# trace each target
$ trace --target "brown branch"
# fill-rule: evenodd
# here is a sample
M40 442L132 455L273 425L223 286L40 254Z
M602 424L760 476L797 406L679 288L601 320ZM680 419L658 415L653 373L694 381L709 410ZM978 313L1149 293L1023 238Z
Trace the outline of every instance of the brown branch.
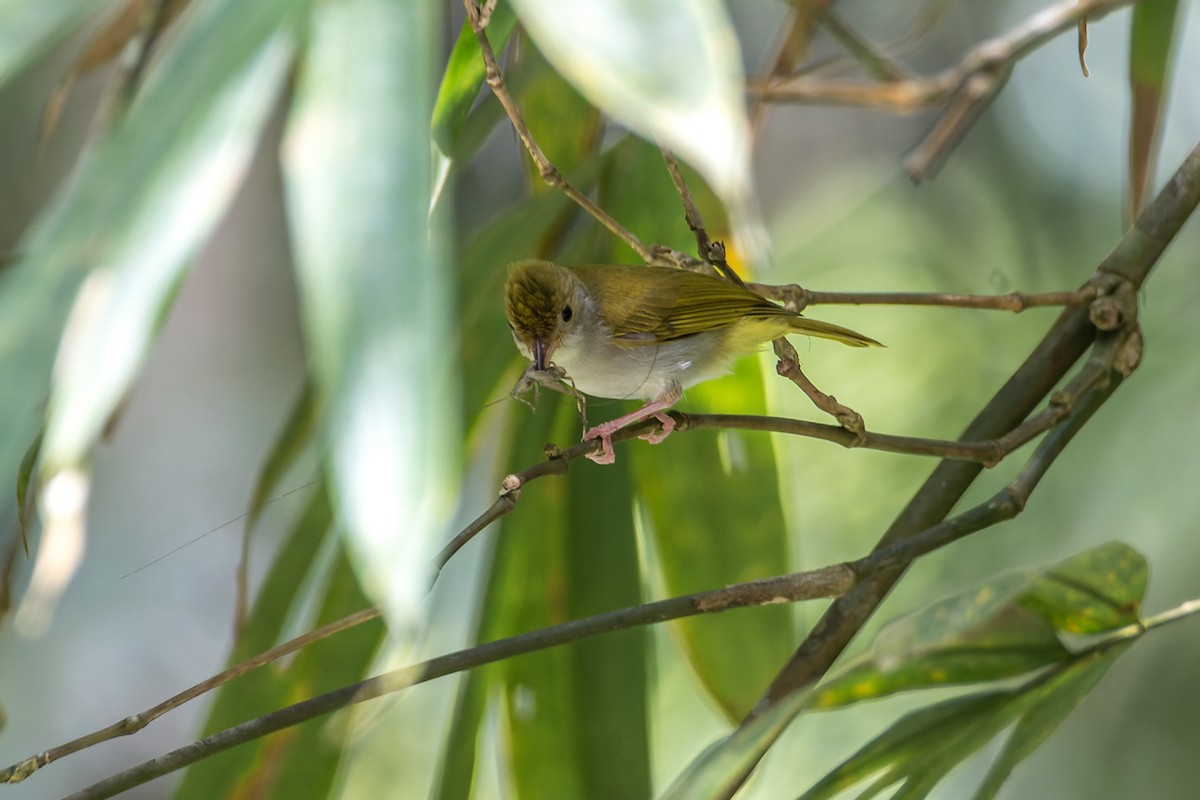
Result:
M1092 341L1096 330L1089 316L1091 309L1076 306L1063 312L1039 345L963 433L962 441L976 441L1002 435L1005 430L1012 430L1056 384ZM1172 178L1097 269L1095 281L1101 284L1114 280L1128 284L1124 291L1112 292L1114 306L1134 297L1165 249L1200 202L1200 144L1188 156ZM757 716L783 698L816 683L878 607L905 570L903 564L862 583L831 605L762 697L752 716ZM982 469L977 463L943 460L885 533L876 548L882 549L914 536L943 518L964 494ZM1105 354L1119 375L1135 366L1140 355L1140 337L1134 332L1109 354ZM1074 430L1056 428L1042 447L1055 440L1064 446ZM1132 327L1136 321L1126 309L1126 324Z
M748 287L763 296L786 304L790 308L799 311L811 305L824 304L851 305L901 305L950 307L1005 311L1019 313L1032 308L1080 305L1091 302L1101 296L1101 287L1090 284L1076 290L1039 293L1026 293L1014 292L1001 295L983 295L948 293L894 292L828 292L809 290L794 284L776 285L752 283Z

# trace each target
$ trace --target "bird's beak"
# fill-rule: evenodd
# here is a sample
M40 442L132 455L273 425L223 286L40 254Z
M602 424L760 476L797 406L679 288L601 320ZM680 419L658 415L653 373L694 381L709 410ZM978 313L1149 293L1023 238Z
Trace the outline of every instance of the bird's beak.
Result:
M539 337L535 337L533 344L534 366L537 371L544 371L548 363L548 357L550 349L546 341Z

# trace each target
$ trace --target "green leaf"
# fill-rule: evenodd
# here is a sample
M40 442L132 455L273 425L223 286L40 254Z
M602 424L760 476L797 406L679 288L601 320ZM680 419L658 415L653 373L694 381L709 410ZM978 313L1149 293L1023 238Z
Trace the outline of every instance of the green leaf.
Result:
M458 148L458 142L469 112L477 97L485 77L485 67L477 37L468 24L464 24L450 54L432 111L431 133L433 140L443 155L452 156ZM507 2L501 2L496 4L486 31L493 50L498 53L502 51L516 23L516 18Z
M444 266L438 231L430 223L431 159L428 135L432 65L437 41L434 9L426 3L397 3L386 0L330 0L315 8L313 32L285 142L285 174L305 329L315 383L325 410L322 432L337 515L343 521L367 589L395 625L412 625L427 587L434 541L453 507L458 454L456 365L453 358L452 273Z
M511 776L513 796L581 797L646 797L650 791L646 672L647 633L630 629L595 640L510 659L487 670L500 704L501 773ZM639 602L639 572L632 521L630 475L620 464L603 468L588 463L573 464L566 478L546 480L524 489L521 504L505 519L499 541L480 640L488 640ZM519 430L514 440L514 457L522 464L536 458L542 442L568 440L579 435L579 419L569 398L544 397L535 416L517 415Z
M26 0L0 0L0 86L27 64L111 4L109 0L57 0L53 2L30 2Z
M1145 0L1134 6L1132 14L1129 67L1132 104L1130 119L1130 165L1129 186L1130 220L1140 211L1153 177L1158 136L1163 114L1163 103L1167 93L1172 46L1179 5L1178 0Z
M483 669L476 669L463 676L452 714L447 740L439 763L435 786L429 796L440 800L467 800L471 798L475 775L476 758L487 702L489 684Z
M1022 696L1015 690L973 694L938 703L905 716L829 773L801 796L799 800L817 800L834 797L849 788L874 776L880 776L878 781L858 797L866 798L898 783L905 783L905 787L893 797L922 798L951 769L991 740L1023 711Z
M1093 634L1105 632L1137 622L1147 585L1148 569L1144 556L1121 542L1110 542L1070 558L1047 570L1021 598L1022 605L1038 613L1059 631L1072 634Z
M565 3L554 0L512 0L520 21L547 59L597 107L641 135L674 150L691 163L727 201L745 195L749 182L749 131L743 108L744 78L736 35L723 5L715 0L626 0L604 3Z
M702 800L706 798L728 798L740 786L743 778L756 764L807 704L811 692L806 690L795 693L776 704L746 725L737 728L727 736L710 745L674 780L660 800Z
M874 775L879 777L861 796L866 798L897 784L903 785L892 797L923 798L955 767L1015 721L1016 725L976 796L992 799L1014 767L1046 739L1126 648L1128 643L1108 642L1074 655L1059 641L1067 635L1111 632L1135 622L1147 581L1145 559L1122 543L1107 543L1045 568L1003 577L900 619L879 634L882 647L822 687L813 706L826 707L902 690L979 680L998 680L1027 672L1035 675L1019 686L967 695L908 714L813 786L802 799L829 798Z
M881 630L869 652L822 685L813 702L813 708L831 708L912 689L995 680L1015 676L1067 659L1072 655L1062 640L1065 635L1104 633L1135 622L1146 587L1147 571L1143 556L1122 543L1108 543L1078 554L1051 567L1007 575L899 618Z

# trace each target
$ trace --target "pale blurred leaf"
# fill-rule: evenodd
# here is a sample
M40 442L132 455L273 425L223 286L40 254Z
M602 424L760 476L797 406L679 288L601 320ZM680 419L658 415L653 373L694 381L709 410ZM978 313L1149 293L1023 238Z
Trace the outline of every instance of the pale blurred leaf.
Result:
M317 6L310 43L285 144L285 173L309 356L325 411L323 433L335 506L346 528L367 589L393 625L414 623L417 605L427 588L433 541L453 504L458 441L451 280L428 217L431 186L429 127L433 60L437 42L434 11L428 4L362 0L335 0Z
M224 0L214 0L190 21L126 115L117 120L83 164L82 170L34 225L19 248L20 259L0 276L0 405L12 421L0 435L0 471L15 465L17 451L27 443L43 393L69 298L82 283L59 354L47 418L43 451L45 531L32 582L19 615L32 630L45 623L59 592L71 576L83 551L87 480L80 465L138 369L189 258L224 211L245 170L267 112L285 76L290 49L282 33L297 5L279 0L250 5ZM45 499L69 497L72 502L57 504ZM53 492L55 487L74 487L70 493Z
M52 1L0 0L0 86L32 60L99 12L113 5L111 0L56 0Z

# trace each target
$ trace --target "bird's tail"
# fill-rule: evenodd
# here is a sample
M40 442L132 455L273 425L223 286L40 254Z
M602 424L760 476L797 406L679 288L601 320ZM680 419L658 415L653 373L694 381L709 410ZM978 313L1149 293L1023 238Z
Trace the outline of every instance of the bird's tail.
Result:
M789 318L789 324L794 332L809 336L834 340L847 345L856 347L883 346L880 342L841 326L799 316Z

